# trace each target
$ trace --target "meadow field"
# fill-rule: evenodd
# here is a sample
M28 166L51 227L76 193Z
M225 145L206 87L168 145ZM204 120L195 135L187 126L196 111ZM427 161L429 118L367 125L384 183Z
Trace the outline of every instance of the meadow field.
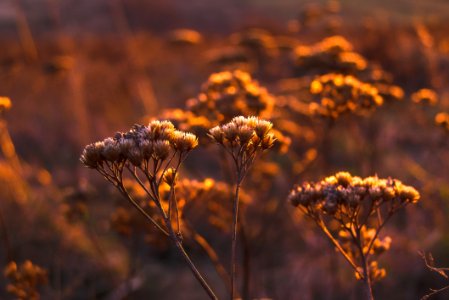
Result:
M363 1L171 0L0 0L0 295L0 299L289 299L449 299L449 3L443 0Z

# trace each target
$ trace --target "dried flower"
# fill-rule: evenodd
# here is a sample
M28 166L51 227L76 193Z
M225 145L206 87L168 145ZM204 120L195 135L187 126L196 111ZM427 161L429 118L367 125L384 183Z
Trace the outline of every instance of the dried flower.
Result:
M312 102L309 106L311 113L317 115L334 119L345 113L351 112L356 113L363 113L371 110L378 106L382 105L384 101L377 88L370 84L362 82L350 75L332 74L326 74L315 79L310 86L310 92L317 98L317 102Z
M433 106L437 104L438 100L438 97L434 90L428 89L421 89L416 92L412 94L411 98L414 103L421 104L429 105Z
M113 137L86 146L81 157L81 163L90 168L95 169L117 188L124 197L149 221L163 234L170 237L181 255L185 258L191 270L211 299L217 299L214 293L192 262L183 247L181 227L183 203L175 197L175 184L178 170L186 155L199 144L194 134L178 131L170 121L160 121L156 120L150 122L147 126L135 125L127 133L118 133ZM128 216L122 210L111 218L116 229L123 234L129 234L132 230ZM145 201L137 202L131 189L124 179L126 169L145 196Z
M439 112L435 117L435 123L443 128L447 131L449 131L449 114L445 112Z
M241 115L248 116L253 115L263 117L269 117L272 111L274 103L274 98L268 93L266 89L260 86L258 82L253 80L249 74L239 70L231 72L224 72L212 74L207 82L203 84L202 91L196 98L188 100L187 104L187 108L197 116L204 116L211 122L216 124L223 121L230 121L234 116Z
M379 233L387 221L400 209L408 204L419 202L420 195L413 187L405 185L397 179L381 179L376 176L364 178L353 176L347 172L340 172L317 183L307 182L294 188L288 196L288 200L293 206L297 207L307 216L314 220L319 227L354 269L358 279L363 279L369 292L371 293L371 283L386 276L386 270L378 268L377 262L373 257L381 254L389 249L392 240L389 236L380 240ZM333 233L328 224L333 220L339 224L337 234ZM372 218L376 218L376 222L371 222ZM374 226L369 224L378 224Z
M238 168L247 169L248 165L251 164L257 153L270 148L274 145L276 139L270 131L272 128L272 123L268 121L259 119L256 117L247 117L240 116L234 118L227 124L210 129L210 135L212 139L230 152L235 160L238 161Z
M0 97L0 113L1 113L10 109L12 105L11 102L10 98L6 97Z
M29 299L36 300L40 299L40 295L38 289L42 285L47 284L48 280L48 275L46 270L37 265L32 263L30 260L27 260L19 266L13 261L6 266L4 270L4 275L10 282L6 288L8 292L16 297L21 300L27 300Z

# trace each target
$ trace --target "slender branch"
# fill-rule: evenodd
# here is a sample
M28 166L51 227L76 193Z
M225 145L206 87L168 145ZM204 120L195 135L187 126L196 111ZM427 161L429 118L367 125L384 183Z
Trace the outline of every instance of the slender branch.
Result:
M238 214L239 194L241 182L240 177L241 179L241 174L240 170L237 174L237 180L234 199L233 204L233 231L232 235L231 258L231 300L233 300L235 296L235 289L236 269L236 248L237 240L238 218Z
M162 231L163 234L167 236L169 236L169 233L164 229L137 203L132 198L126 190L126 189L121 182L120 185L118 188L119 190L136 209L157 228Z
M157 206L159 209L161 214L162 214L171 239L191 270L195 277L199 282L208 295L212 299L218 299L211 288L205 280L199 271L186 252L182 245L180 238L175 233L171 224L171 220L165 213L161 205L158 196Z
M440 289L434 290L436 289L430 289L431 293L428 294L422 297L421 300L426 300L430 298L432 296L436 294L449 289L449 285L447 286L446 286Z
M362 279L364 276L358 269L356 265L346 252L341 246L340 244L333 236L329 231L322 221L323 220L315 220L317 224L323 231L333 244L341 253L343 256L347 261L353 268L355 272L359 274Z
M373 295L369 270L367 257L364 252L361 243L361 233L360 229L357 229L356 234L356 244L361 256L363 272L364 276L363 277L363 281L365 285L364 292L366 299L370 300L374 299Z
M392 215L393 214L389 214L377 229L375 234L373 238L370 242L367 248L367 254L368 256L370 252L376 239L377 239L380 232L384 226L390 218Z
M227 289L231 292L231 279L228 273L222 263L221 263L217 253L204 237L196 231L187 223L188 230L191 234L193 239L204 251L213 264L215 269L217 273L221 278Z

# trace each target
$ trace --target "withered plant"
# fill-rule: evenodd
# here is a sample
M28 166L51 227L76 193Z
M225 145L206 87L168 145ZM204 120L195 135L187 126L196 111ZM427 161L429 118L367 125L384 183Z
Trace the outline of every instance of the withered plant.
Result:
M36 300L40 299L39 287L48 283L48 277L47 270L33 263L29 260L27 260L18 266L16 262L12 261L5 267L4 272L4 276L11 282L6 286L7 291L17 299L22 300Z
M399 180L390 178L386 179L381 179L376 176L364 178L357 177L345 172L340 172L319 182L306 182L295 187L290 193L288 197L289 202L314 221L354 270L356 278L364 282L364 295L366 299L373 299L372 284L386 276L386 270L378 266L378 256L389 249L392 239L388 237L380 238L379 234L391 217L408 204L413 204L418 202L420 195L413 187L402 184ZM337 229L333 230L331 224L336 221L338 225Z
M427 254L423 252L418 253L420 254L423 259L425 264L428 269L429 270L438 274L447 280L449 280L449 268L439 267L435 266L435 261L433 255L430 253ZM438 289L435 289L431 288L429 293L422 297L421 300L426 300L435 295L448 290L449 288L449 284L448 284L443 287Z
M235 191L233 203L233 226L231 256L231 299L235 298L236 264L236 252L238 224L239 206L239 194L242 183L250 168L253 164L258 154L272 147L275 141L274 135L270 131L273 125L268 121L259 119L255 117L244 117L240 116L234 118L228 123L224 125L215 127L210 130L210 135L216 143L223 147L231 158L234 164L236 174L235 183Z
M125 133L118 133L113 137L86 146L80 160L88 167L96 170L118 189L121 193L141 214L165 235L169 237L174 244L196 278L211 299L217 299L216 295L201 274L184 249L183 244L178 206L175 191L176 182L180 166L189 152L197 146L198 142L196 135L176 130L171 122L165 121L153 121L148 126L136 125L129 131ZM135 201L124 184L124 178L127 174L144 190L149 201L156 206L162 223L155 219ZM168 195L163 195L161 189L164 182L170 186ZM164 207L163 203L167 203L169 207Z

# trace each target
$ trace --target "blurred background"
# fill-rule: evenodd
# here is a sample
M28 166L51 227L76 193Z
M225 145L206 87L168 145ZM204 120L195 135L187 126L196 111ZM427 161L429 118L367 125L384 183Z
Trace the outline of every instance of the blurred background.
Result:
M264 158L265 162L255 167L245 187L249 201L245 209L246 248L251 271L245 284L251 299L359 299L359 285L351 271L315 227L284 200L292 186L305 180L318 180L339 170L347 170L361 176L395 177L420 190L422 202L402 212L384 231L393 238L393 248L380 259L388 274L373 290L378 299L419 299L432 288L440 288L448 284L446 279L427 269L418 251L432 252L438 265L449 267L449 174L448 127L435 125L435 114L449 111L449 3L444 0L363 1L347 0L338 1L170 0L1 0L0 5L0 97L9 97L11 105L0 109L0 201L2 246L0 250L1 268L13 259L19 264L27 259L47 270L48 281L38 288L42 299L203 299L205 295L177 254L160 236L133 220L140 218L99 175L83 167L78 160L84 145L128 129L135 123L145 123L152 118L171 118L187 128L176 109L189 111L188 100L203 93L210 74L222 71L239 69L247 72L272 95L275 103L270 118L291 146ZM384 105L367 113L346 115L331 121L311 115L304 107L315 100L307 88L315 76L335 72L352 75L378 88L384 98ZM226 182L226 172L221 172L218 149L208 145L188 157L182 176L202 183L206 178ZM192 226L208 238L227 267L229 232L215 228L213 222L207 222L206 200L193 202L187 213ZM222 298L227 291L200 247L188 244L189 252ZM0 299L15 299L6 289L8 278L0 277ZM433 299L448 299L449 293L444 292Z

